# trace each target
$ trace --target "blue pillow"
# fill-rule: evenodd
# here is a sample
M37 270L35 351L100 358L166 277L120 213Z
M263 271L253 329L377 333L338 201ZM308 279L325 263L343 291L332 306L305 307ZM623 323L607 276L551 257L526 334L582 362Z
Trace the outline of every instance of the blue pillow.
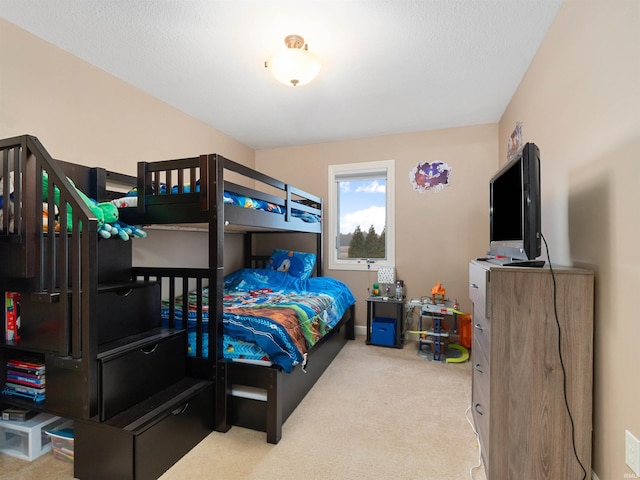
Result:
M316 255L311 253L306 253L280 249L274 249L269 261L269 268L273 270L286 272L295 277L305 280L311 277L316 259Z

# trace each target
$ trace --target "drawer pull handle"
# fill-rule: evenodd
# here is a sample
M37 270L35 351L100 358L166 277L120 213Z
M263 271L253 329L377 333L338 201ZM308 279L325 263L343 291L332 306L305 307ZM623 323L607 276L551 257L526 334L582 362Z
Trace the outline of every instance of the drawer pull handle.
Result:
M478 284L474 283L472 283L471 282L470 287L474 289L478 289L479 288Z
M475 325L474 323L474 328L475 328L480 331L483 331L483 329L481 325L482 324L477 323Z
M481 408L481 404L477 403L474 406L475 411L480 415L484 415L484 414Z
M185 412L187 409L189 405L189 403L187 402L181 407L179 407L172 411L172 415L177 416L178 416Z
M484 373L483 369L482 369L480 364L478 363L477 362L474 366L474 369L480 373Z
M156 344L152 347L148 348L141 348L140 350L143 354L148 355L154 353L157 348L159 344Z
M115 293L119 296L126 297L130 295L132 293L133 289L131 288L127 289L120 289L115 291Z

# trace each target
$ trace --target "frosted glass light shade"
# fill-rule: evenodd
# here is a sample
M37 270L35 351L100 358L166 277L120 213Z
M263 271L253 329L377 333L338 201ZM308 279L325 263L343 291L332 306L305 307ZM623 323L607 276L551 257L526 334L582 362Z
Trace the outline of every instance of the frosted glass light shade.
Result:
M271 56L265 65L270 71L276 79L284 84L295 86L307 84L315 78L320 70L321 64L317 56L307 50L307 47L302 37L291 35L284 40L288 48Z

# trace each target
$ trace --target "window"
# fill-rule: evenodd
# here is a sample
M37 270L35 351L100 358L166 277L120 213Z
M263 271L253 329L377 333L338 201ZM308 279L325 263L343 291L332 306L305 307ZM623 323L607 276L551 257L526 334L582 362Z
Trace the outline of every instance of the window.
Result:
M394 266L395 260L394 190L394 160L329 166L329 203L328 222L329 248L329 269L363 270L384 265Z

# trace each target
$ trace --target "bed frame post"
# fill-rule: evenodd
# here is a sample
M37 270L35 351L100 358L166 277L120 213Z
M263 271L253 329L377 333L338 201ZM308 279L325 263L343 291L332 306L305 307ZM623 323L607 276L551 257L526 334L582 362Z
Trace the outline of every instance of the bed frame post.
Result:
M348 340L355 340L355 304L352 304L349 308L349 317L350 317L345 326L345 338Z
M243 244L244 266L247 268L255 268L252 261L253 257L253 249L252 245L253 235L251 232L248 232L243 235Z
M273 444L277 444L280 440L282 436L283 412L283 404L282 395L279 394L282 388L282 375L277 369L269 369L269 375L267 389L267 407L266 424L267 442Z
M214 302L212 312L214 321L209 321L209 338L216 340L209 342L209 358L215 378L215 431L224 432L229 430L227 402L228 384L226 364L222 361L223 343L223 293L224 271L223 259L224 243L224 204L223 195L224 187L223 182L224 158L218 155L212 154L200 156L200 168L201 176L207 177L208 190L201 190L202 197L209 212L209 266L210 276L209 280L210 290L215 286Z
M316 247L317 251L316 272L317 276L319 277L323 276L323 260L324 262L323 255L323 235L319 233L316 237L316 243L317 243Z

